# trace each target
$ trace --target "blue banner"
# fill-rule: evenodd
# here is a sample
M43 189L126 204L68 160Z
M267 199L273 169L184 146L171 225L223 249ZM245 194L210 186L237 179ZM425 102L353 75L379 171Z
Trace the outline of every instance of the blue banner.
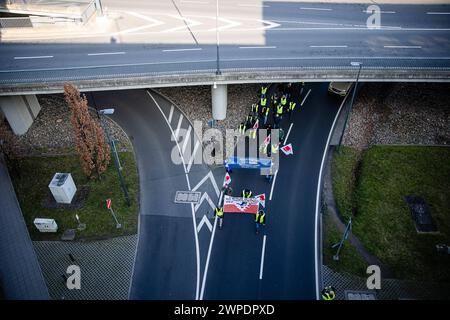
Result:
M268 169L272 167L272 162L270 158L242 158L234 156L226 159L224 162L225 167L229 169L237 168L250 169L262 169L266 168Z

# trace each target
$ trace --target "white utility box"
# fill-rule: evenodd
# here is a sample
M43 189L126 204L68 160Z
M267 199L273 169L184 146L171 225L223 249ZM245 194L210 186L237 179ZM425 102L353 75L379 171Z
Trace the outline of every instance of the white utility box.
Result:
M49 185L49 188L55 200L59 203L70 204L77 190L72 177L70 173L56 173L53 178Z
M58 227L57 226L56 221L53 219L35 218L34 223L34 224L40 232L57 232Z

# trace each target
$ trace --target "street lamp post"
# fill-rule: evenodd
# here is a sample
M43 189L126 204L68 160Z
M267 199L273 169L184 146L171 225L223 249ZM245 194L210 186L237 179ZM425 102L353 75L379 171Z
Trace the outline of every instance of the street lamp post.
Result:
M106 109L98 110L97 112L98 116L101 121L103 125L104 130L106 134L109 145L110 145L113 156L116 169L118 174L120 185L125 197L125 198L128 208L131 204L129 194L122 173L118 155L115 145L110 136L108 127L102 116L103 115L110 115L114 113L114 108L108 108L110 109Z
M344 134L348 120L350 114L352 110L355 96L356 95L357 87L362 67L362 63L360 62L351 62L351 65L354 66L359 66L359 70L358 71L356 81L354 89L353 87L352 98L350 104L349 110L347 112L345 121L340 138L339 143L339 151L341 150L341 146Z
M220 66L219 46L220 45L219 40L219 38L218 22L219 12L219 0L216 0L216 55L217 53L216 62L217 62L216 69L216 75L221 75Z

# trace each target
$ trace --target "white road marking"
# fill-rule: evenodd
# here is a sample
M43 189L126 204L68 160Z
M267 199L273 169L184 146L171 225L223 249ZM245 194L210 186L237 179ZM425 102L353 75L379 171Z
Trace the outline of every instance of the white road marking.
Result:
M176 130L175 129L175 134L174 136L177 142L178 142L179 134L179 132L183 118L183 114L180 114L179 119Z
M291 130L293 126L293 121L290 125L290 126L286 135L285 139L283 143L283 145L286 145L288 140L288 138L290 134Z
M419 46L405 46L397 45L399 46L393 45L387 45L389 46L384 46L384 48L388 48L403 49L420 49L423 47Z
M127 53L123 52L101 52L99 53L90 53L86 54L89 56L93 56L110 55L122 55Z
M309 10L324 11L333 11L333 9L329 8L322 8L306 7L301 7L300 10Z
M173 115L174 107L172 104L171 107L169 114L168 121L170 125L171 123L172 117Z
M194 236L196 248L197 275L196 284L196 300L200 299L199 298L200 282L200 251L199 246L198 233L194 232ZM174 131L173 130L164 114L164 113L159 105L152 95L147 90L147 93L151 98L161 113L169 128L173 137L175 138ZM190 182L189 177L186 171L186 166L185 161L182 155L180 147L178 143L175 139L177 147L181 157L183 164L187 185L189 190L191 190ZM197 229L194 207L194 203L191 203L191 211L193 222L194 231L195 230Z
M181 30L193 27L199 25L203 24L202 23L198 21L184 17L180 17L175 15L167 15L175 19L182 20L187 24L177 27L169 29L162 31L163 32L172 32Z
M450 15L450 12L428 12L425 14L432 15Z
M193 152L190 159L188 163L187 172L189 173L194 161L195 157L195 156L200 145L200 142L197 140L195 145L194 148Z
M322 179L322 175L329 144L331 139L334 128L340 113L345 102L348 96L348 93L343 100L337 112L329 132L327 140L325 145L321 162L318 180L317 185L316 202L315 213L315 271L316 293L316 299L318 300L320 299L319 292L320 289L319 284L319 267L318 252L318 243L319 239L318 234L319 209Z
M278 47L275 46L246 46L242 47L239 47L239 49L274 49Z
M199 51L203 49L201 48L186 48L184 49L166 49L161 51L166 52L174 52L191 51Z
M377 11L377 13L384 14L396 14L396 12L394 11ZM371 14L376 10L373 11L370 11L366 9L366 10L361 11L364 13Z
M192 127L190 126L189 125L188 130L186 134L185 139L183 143L182 149L183 155L185 151L188 143L191 139L190 135Z
M52 58L55 56L46 55L48 56L26 56L18 57L14 57L15 60L30 59L39 59Z
M265 255L266 239L266 235L264 235L263 239L263 243L261 256L260 271L259 278L261 281L263 277L263 273L264 261Z
M269 200L272 200L272 197L273 193L276 180L278 172L278 170L277 170L274 175L273 179L270 193L269 198Z
M311 45L308 47L313 48L346 48L349 46L345 45Z
M265 20L256 19L256 20L261 22L266 25L267 26L265 26L261 28L253 29L256 30L266 30L278 27L281 25L277 23L271 21ZM251 28L250 30L252 30Z
M219 16L218 20L222 21L228 24L225 25L220 27L219 26L217 30L221 31L224 30L232 28L236 26L238 26L242 24L242 23L227 19L220 17ZM213 28L208 30L206 31L215 31L216 29L217 28Z
M211 171L206 175L205 175L202 179L192 190L192 191L196 191L207 179L211 179L210 180L213 186L217 196L218 197L220 196L220 192L216 182L214 176Z
M213 227L211 223L206 216L207 215L203 215L203 216L200 222L197 227L197 232L198 234L205 223L211 233Z
M309 89L307 93L301 103L300 106L303 106L304 103L308 97L311 91L311 89Z
M204 192L198 204L195 205L194 210L196 213L197 211L205 200L206 200L212 209L214 210L216 207L209 196L207 192Z
M165 24L165 22L160 21L141 14L136 12L134 12L126 11L125 13L142 19L153 23L137 27L127 29L117 32L111 34L113 35L118 35L139 31L160 25Z
M203 276L201 289L200 292L199 300L203 300L204 292L206 284L206 280L209 267L209 263L213 245L217 225L217 221L218 219L216 215L215 217L214 224L210 242L207 255L206 263Z

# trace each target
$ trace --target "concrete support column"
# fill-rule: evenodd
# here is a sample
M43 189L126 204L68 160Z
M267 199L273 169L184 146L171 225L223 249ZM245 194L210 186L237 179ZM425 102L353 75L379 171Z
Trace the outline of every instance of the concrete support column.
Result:
M41 108L36 96L34 95L25 95L21 96L4 96L0 97L0 106L13 131L16 135L20 135L25 134L37 116Z
M212 105L212 111L213 119L218 120L223 120L226 118L227 104L227 85L225 84L217 84L211 87Z

